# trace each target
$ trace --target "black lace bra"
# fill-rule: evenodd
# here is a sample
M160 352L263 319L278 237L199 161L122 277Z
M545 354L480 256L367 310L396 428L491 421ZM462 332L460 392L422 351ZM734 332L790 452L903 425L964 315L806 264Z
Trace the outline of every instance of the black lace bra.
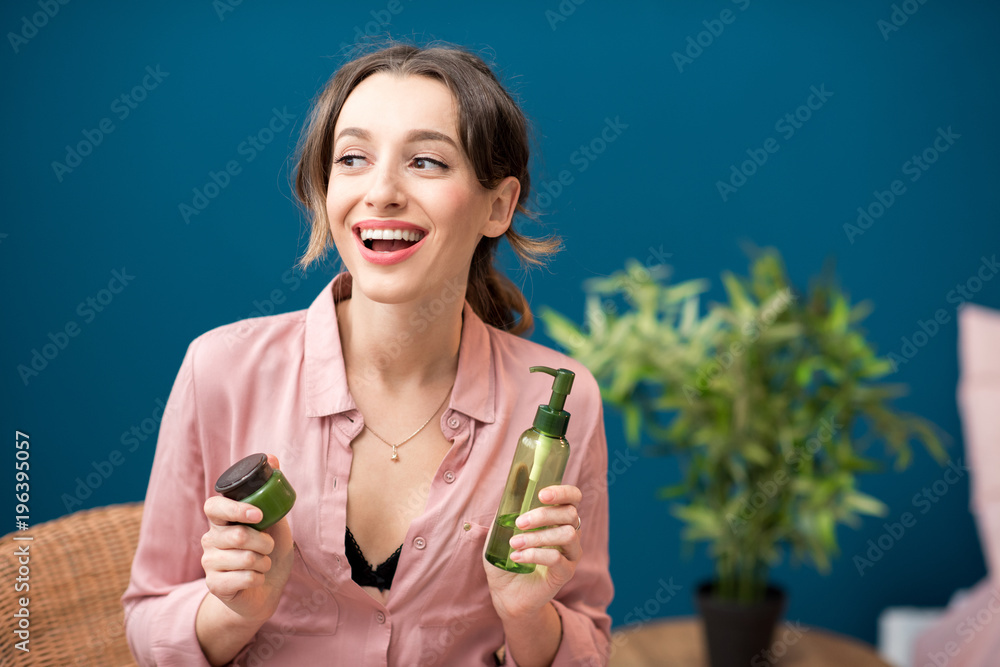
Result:
M390 588L397 567L402 545L388 558L381 564L374 568L367 561L349 528L346 528L345 543L347 559L351 567L351 577L359 586L374 586L383 591Z

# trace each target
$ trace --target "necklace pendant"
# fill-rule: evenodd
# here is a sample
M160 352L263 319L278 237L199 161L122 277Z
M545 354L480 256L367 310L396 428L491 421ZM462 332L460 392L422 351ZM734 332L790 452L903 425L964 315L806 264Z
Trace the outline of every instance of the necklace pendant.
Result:
M397 447L396 445L393 445L393 449L392 453L391 460L394 461L398 462Z

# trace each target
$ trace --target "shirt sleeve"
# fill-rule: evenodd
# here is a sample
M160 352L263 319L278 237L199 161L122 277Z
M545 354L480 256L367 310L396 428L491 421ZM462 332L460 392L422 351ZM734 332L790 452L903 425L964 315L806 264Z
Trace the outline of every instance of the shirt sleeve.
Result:
M613 597L613 587L609 566L609 510L607 488L607 448L602 405L596 381L588 374L592 387L591 396L596 396L588 415L574 413L573 419L582 418L589 421L579 447L571 440L571 451L581 452L577 478L571 478L569 468L563 482L576 484L582 493L582 501L578 509L581 519L580 537L583 554L572 579L561 589L552 602L561 619L562 637L551 667L598 667L607 665L609 655L611 619L606 610ZM515 666L509 646L505 644L506 665ZM571 452L570 464L574 458Z
M201 430L197 410L194 376L195 341L189 347L167 402L161 422L150 479L145 501L138 545L132 565L130 583L121 599L125 613L125 632L131 650L139 665L208 667L209 663L200 647L195 630L197 611L208 591L201 562L202 549L200 541L209 526L203 510L205 488Z

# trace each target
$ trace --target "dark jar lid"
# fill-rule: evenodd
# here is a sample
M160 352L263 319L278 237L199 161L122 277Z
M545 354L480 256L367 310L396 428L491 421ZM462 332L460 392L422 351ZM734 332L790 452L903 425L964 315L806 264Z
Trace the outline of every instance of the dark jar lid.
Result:
M215 485L215 490L228 498L239 501L249 496L262 487L271 477L273 469L268 462L266 454L260 453L248 456L235 463L220 476Z

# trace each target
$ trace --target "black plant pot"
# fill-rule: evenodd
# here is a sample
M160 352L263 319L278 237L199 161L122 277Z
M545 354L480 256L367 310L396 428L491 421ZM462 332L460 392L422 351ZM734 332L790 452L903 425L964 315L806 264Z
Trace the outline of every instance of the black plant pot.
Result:
M783 590L773 586L766 587L765 600L748 604L742 604L732 600L716 598L713 594L714 583L706 582L698 586L696 597L696 604L704 624L710 667L755 667L768 664L764 651L770 647L774 629L784 612L786 596Z

